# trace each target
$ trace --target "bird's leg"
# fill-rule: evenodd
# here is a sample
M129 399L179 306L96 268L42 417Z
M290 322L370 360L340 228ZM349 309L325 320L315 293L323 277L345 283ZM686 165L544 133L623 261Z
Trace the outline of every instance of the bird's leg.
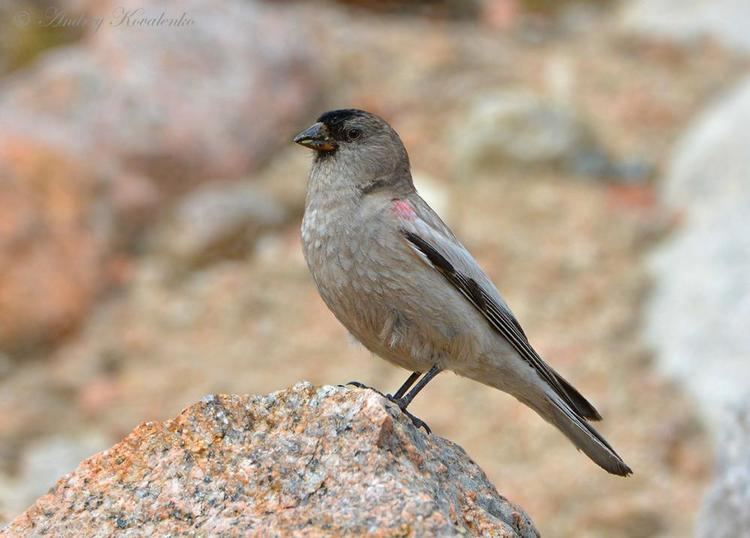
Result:
M413 372L408 378L396 392L396 393L392 395L392 398L397 400L403 397L403 396L419 377L421 374L421 372Z
M397 404L403 413L406 414L417 428L423 427L427 433L431 433L429 426L423 421L407 411L407 408L416 395L442 370L435 364L404 397L403 394L420 374L416 372L412 374L404 385L397 391L396 395L392 396L388 395L387 398Z
M398 403L400 408L405 411L408 406L420 391L436 376L441 372L441 368L434 364L432 367L406 395L399 399Z

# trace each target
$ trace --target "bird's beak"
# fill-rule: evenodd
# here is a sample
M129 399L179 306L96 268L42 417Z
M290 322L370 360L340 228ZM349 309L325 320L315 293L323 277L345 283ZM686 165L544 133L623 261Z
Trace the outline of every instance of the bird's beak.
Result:
M294 137L293 141L298 144L319 151L329 152L334 151L337 147L335 140L331 137L327 127L321 122L317 122Z

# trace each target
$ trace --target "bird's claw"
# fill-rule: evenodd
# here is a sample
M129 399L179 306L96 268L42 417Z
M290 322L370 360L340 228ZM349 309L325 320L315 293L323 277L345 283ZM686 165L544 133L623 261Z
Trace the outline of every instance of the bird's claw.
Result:
M384 396L390 401L396 404L403 413L411 420L413 424L417 429L424 428L425 432L429 434L432 433L430 428L425 422L409 412L405 408L407 404L402 398L396 398L389 394Z
M373 391L382 396L386 396L383 393L372 387L366 385L360 382L355 381L351 381L343 385L338 385L341 387L352 386L360 389L364 389Z
M351 381L347 383L346 382L346 386L353 386L357 388L365 389L370 388L362 383L357 381Z
M372 390L397 405L402 412L409 418L417 429L422 428L430 435L432 432L428 425L423 421L406 410L408 403L402 398L396 398L389 394L384 394L381 392L360 382L355 381L351 381L343 385L338 385L342 387L351 386L362 389Z
M432 434L430 427L422 420L405 410L401 411L411 420L413 424L417 429L423 428L427 434Z

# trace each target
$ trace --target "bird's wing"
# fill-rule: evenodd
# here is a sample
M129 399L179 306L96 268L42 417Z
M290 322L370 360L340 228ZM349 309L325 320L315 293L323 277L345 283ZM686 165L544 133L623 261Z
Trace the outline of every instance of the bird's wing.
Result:
M601 418L595 408L573 387L547 364L531 346L522 328L503 299L468 251L463 247L450 230L421 198L415 196L408 199L415 213L408 218L400 219L399 230L405 240L422 261L438 272L478 310L493 329L507 340L516 351L556 393L584 418L597 420Z

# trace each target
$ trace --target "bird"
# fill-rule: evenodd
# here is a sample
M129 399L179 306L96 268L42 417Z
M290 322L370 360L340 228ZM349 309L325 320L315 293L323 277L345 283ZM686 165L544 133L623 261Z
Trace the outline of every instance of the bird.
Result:
M292 141L314 151L308 180L301 234L303 254L319 294L332 313L361 344L376 355L411 372L405 383L392 395L387 396L418 425L426 425L406 410L416 395L440 373L447 370L512 395L558 429L594 462L613 475L627 476L633 472L609 444L589 423L602 417L588 400L540 357L500 293L457 237L418 193L413 182L407 150L396 131L381 117L360 109L339 109L325 112L312 125L294 137Z

